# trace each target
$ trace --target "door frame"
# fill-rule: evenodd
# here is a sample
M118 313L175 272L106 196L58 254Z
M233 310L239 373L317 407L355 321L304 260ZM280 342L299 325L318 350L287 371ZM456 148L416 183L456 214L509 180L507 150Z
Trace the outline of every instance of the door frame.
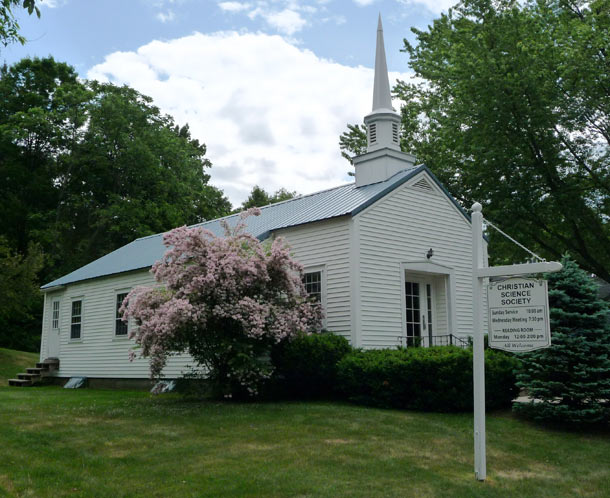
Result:
M59 296L50 298L50 316L49 331L47 339L47 357L54 357L59 358L61 346L61 320L62 310L61 308L62 300ZM59 303L58 310L57 328L52 327L54 319L53 315L54 309L54 303ZM51 346L53 343L55 350L53 351Z
M446 306L447 318L447 333L454 333L457 325L455 306L455 276L454 269L448 266L430 261L429 259L424 259L415 261L407 261L399 264L399 273L401 293L402 338L406 341L406 308L405 283L407 280L407 272L415 278L430 279L428 283L432 284L432 289L434 289L434 277L444 277L445 285ZM434 292L432 290L433 324L437 322L435 306L436 304Z

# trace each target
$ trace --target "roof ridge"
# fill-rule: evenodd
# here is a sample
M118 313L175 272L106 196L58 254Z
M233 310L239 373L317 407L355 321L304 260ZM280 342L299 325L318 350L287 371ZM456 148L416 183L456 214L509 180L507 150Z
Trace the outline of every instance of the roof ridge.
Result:
M337 186L307 194L299 195L295 197L274 203L265 205L266 206L259 207L260 210L284 204L290 202L321 194L322 193L331 191L346 187L351 185L355 185L355 181L341 185Z
M353 185L355 185L355 182L352 182L311 193L302 195L260 207L261 210L282 205L286 203L298 200L328 192ZM190 225L187 225L188 228L200 227L210 223L228 219L239 215L243 210L236 213ZM168 232L170 230L137 238L132 242L160 236Z

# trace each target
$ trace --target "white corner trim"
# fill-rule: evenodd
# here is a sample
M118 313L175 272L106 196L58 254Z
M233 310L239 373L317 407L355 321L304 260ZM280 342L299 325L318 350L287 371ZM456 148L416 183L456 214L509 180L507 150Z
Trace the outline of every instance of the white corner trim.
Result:
M48 350L48 344L45 344L45 336L48 332L46 331L51 328L47 326L48 313L47 304L47 295L45 292L43 295L43 305L42 326L41 337L40 352L39 357L41 362L44 360L43 355L43 351Z
M351 338L352 346L357 348L362 347L362 323L361 296L360 251L360 220L358 215L351 218L349 227L350 249L349 259L350 275L351 324Z

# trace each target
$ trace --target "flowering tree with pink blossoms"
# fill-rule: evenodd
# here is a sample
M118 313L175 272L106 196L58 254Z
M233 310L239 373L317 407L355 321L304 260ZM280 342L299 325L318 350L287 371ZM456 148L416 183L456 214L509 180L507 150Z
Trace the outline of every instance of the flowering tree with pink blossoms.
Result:
M291 257L288 246L280 237L270 244L263 243L245 231L244 218L261 212L256 208L242 212L237 225L232 228L224 221L225 237L218 237L203 228L178 227L164 235L163 243L168 248L161 260L153 265L152 270L158 285L146 288L138 287L130 292L122 307L124 319L133 317L138 325L131 333L143 357L149 357L151 377L159 379L169 356L179 352L188 352L205 371L216 396L256 395L261 385L273 372L268 353L272 345L300 331L310 332L320 330L322 314L320 306L308 300L302 280L303 266Z

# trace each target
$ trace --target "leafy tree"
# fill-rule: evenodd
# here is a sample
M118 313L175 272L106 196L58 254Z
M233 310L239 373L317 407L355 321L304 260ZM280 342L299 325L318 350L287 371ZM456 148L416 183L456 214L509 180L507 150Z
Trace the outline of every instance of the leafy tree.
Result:
M297 332L321 328L321 311L318 305L308 302L302 281L303 267L291 258L289 250L280 237L269 246L264 245L255 237L245 233L243 220L251 214L258 215L260 210L253 208L242 213L238 224L232 228L225 222L225 237L216 237L205 229L180 227L164 235L164 243L168 249L162 259L155 264L152 270L159 285L149 288L137 288L131 291L122 307L126 317L134 317L140 325L133 334L143 356L150 357L151 376L160 377L168 356L176 352L188 352L206 372L215 394L228 397L256 395L263 381L271 375L273 369L269 357L272 344Z
M261 207L294 198L298 195L296 191L291 192L284 188L280 188L273 194L269 194L262 188L257 185L255 185L246 201L243 202L240 210L245 210L254 207Z
M476 200L483 203L486 217L550 258L560 258L565 251L571 253L583 267L606 280L610 280L610 228L608 224L610 176L610 17L607 0L546 0L519 2L511 0L465 0L425 30L412 29L417 36L417 45L405 44L411 66L422 83L398 83L393 92L406 103L402 108L402 147L429 166L455 196L467 206ZM510 245L492 235L493 258L504 263L513 254ZM343 138L345 152L356 153L361 135L348 131Z
M76 265L85 264L93 255L100 256L140 236L159 232L184 224L192 224L227 214L231 206L221 192L208 184L210 176L204 171L212 165L205 155L206 147L191 137L188 125L182 127L176 126L171 117L162 115L149 98L130 88L92 82L88 85L95 97L86 105L88 122L82 138L73 146L71 155L62 157L62 168L65 175L62 195L65 200L58 208L60 239L69 247L77 248L82 256Z
M0 72L0 174L2 178L0 185L0 217L3 221L1 233L16 251L23 254L31 241L40 242L49 254L57 253L57 207L64 204L61 194L66 175L62 162L70 150L82 137L82 129L86 118L85 105L92 95L78 79L76 72L68 65L48 59L25 59L10 67L4 66Z
M350 164L353 164L352 160L353 156L364 154L367 150L367 140L366 125L362 124L358 125L347 124L348 130L341 135L339 143L342 156L350 162ZM348 174L354 177L354 173L350 171Z
M40 335L40 328L36 322L35 318L40 318L42 307L42 301L40 292L38 288L37 275L43 264L43 255L38 245L31 244L26 256L15 253L8 245L5 239L0 236L0 301L0 344L5 347L21 350L34 351L39 347Z
M168 116L162 114L149 98L128 87L80 80L72 66L49 59L25 59L10 67L0 68L0 220L0 234L14 253L24 255L32 243L38 244L47 256L39 275L41 283L71 271L139 237L166 231L176 226L196 223L228 214L232 207L221 191L210 185L208 171L211 165L206 156L206 146L190 136L188 125L180 127Z
M21 7L27 10L27 11L30 16L33 12L40 18L40 11L36 4L36 0L1 0L0 5L0 43L6 47L9 43L16 42L24 44L26 40L23 36L19 34L19 25L14 15L13 10L14 7Z
M162 115L149 98L130 88L79 80L73 67L48 59L25 59L0 73L0 172L4 181L0 186L0 216L4 221L2 233L18 252L24 253L30 241L40 242L50 258L42 278L51 278L72 270L138 237L165 231L176 226L195 223L227 214L231 206L220 191L209 185L209 176L205 171L212 165L205 156L206 148L190 135L188 126L178 127L169 116Z
M572 260L565 258L563 271L549 275L549 299L552 335L552 347L521 355L523 360L517 374L518 386L527 390L530 397L542 401L525 404L515 403L514 410L538 420L573 423L610 421L610 327L607 304L597 298L597 284Z

